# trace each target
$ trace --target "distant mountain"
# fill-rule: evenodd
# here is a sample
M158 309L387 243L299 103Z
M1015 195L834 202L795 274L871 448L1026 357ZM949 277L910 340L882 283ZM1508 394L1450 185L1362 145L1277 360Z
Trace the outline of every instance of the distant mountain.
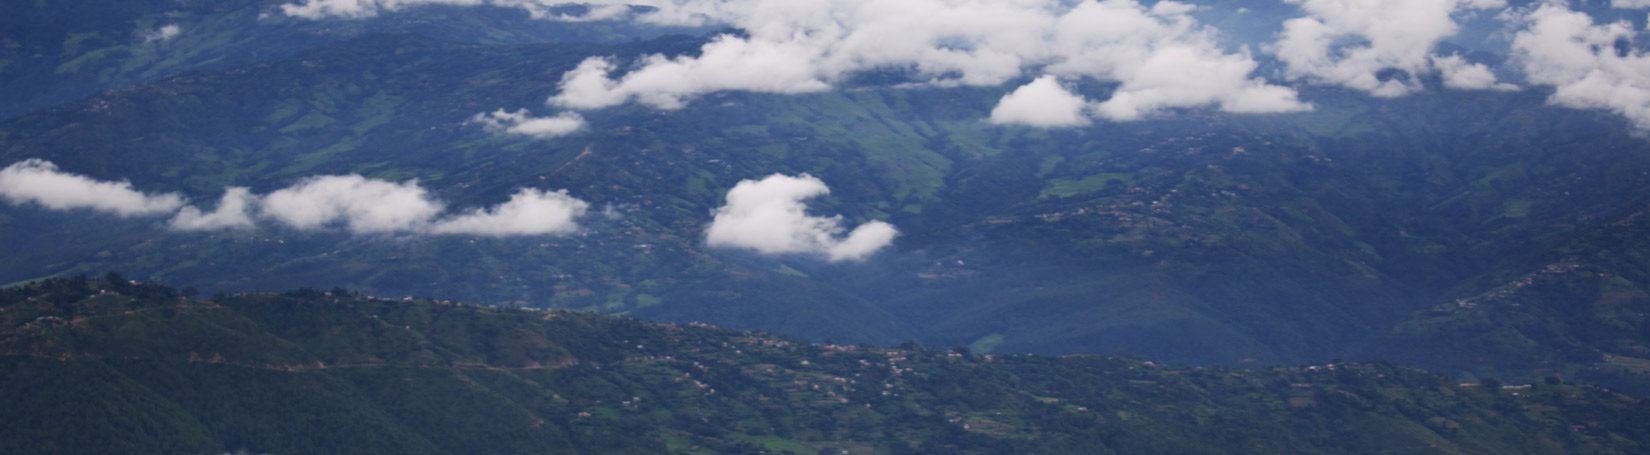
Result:
M112 273L109 280L55 279L0 291L0 417L0 447L7 453L546 453L1075 453L1272 454L1276 453L1625 454L1643 453L1650 410L1637 398L1552 380L1527 386L1457 386L1448 378L1387 364L1336 364L1252 370L1165 367L1133 359L1089 356L985 355L907 345L892 349L812 343L760 332L736 331L695 324L659 324L582 312L502 309L448 302L370 299L340 290L310 290L196 298L193 290L134 284Z

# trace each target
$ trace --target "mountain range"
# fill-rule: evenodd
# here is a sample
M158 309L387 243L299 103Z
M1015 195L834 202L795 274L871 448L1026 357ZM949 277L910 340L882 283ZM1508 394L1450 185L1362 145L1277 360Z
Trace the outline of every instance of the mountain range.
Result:
M1154 51L1181 49L1219 64L1203 76L1266 102L1224 94L1178 104L1185 96L1127 71L1081 69L1080 53L1039 56L1054 63L1001 77L972 65L896 60L872 66L874 53L811 62L818 80L778 73L746 79L699 64L736 45L761 49L774 36L747 16L661 22L676 6L488 2L485 6L380 2L12 2L0 7L0 165L0 282L14 286L116 270L133 279L228 293L335 287L378 297L454 300L499 306L585 310L666 322L697 321L847 344L961 346L975 353L1124 354L1175 365L1238 367L1385 360L1434 370L1470 383L1486 377L1522 384L1555 375L1632 391L1650 385L1650 291L1642 213L1650 204L1650 151L1632 107L1585 97L1586 82L1534 71L1541 28L1501 31L1496 10L1528 24L1561 24L1581 13L1617 27L1597 58L1635 59L1642 15L1596 3L1448 2L1455 34L1423 47L1422 63L1389 61L1363 79L1331 79L1327 67L1356 69L1354 55L1310 68L1283 49L1208 42L1191 20L1243 38L1286 36L1285 19L1301 16L1327 27L1356 28L1315 1L1173 3L1079 2L1150 27ZM975 58L1010 44L955 31L933 46ZM1517 87L1460 88L1473 67L1502 85L1520 70L1536 75ZM1345 39L1384 50L1378 30ZM699 84L684 88L635 76L680 70L664 80ZM843 44L824 56L871 51ZM1013 111L1011 99L1033 100L1031 111Z

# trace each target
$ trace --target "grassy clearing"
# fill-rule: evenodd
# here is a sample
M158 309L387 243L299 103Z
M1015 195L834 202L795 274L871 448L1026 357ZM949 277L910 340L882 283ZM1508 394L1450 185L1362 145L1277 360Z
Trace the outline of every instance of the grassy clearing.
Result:
M1529 200L1511 199L1503 202L1503 212L1500 217L1509 218L1523 218L1528 216L1532 204Z
M1006 339L1002 334L994 333L980 338L972 343L968 346L971 352L978 354L985 354L990 353Z
M632 288L624 286L618 286L607 292L605 303L601 306L605 310L618 310L626 307L626 297L632 292Z
M806 278L810 275L803 272L799 271L784 264L780 264L774 272L784 275Z
M1365 123L1355 121L1365 111L1360 108L1338 107L1321 107L1308 114L1303 114L1297 117L1296 123L1313 135L1336 138L1344 138L1375 131L1372 127Z
M663 302L663 298L648 294L637 294L636 299L638 308L653 306Z
M1605 354L1605 360L1596 365L1603 367L1613 369L1623 369L1636 374L1650 374L1650 359L1646 359L1616 355L1609 354Z

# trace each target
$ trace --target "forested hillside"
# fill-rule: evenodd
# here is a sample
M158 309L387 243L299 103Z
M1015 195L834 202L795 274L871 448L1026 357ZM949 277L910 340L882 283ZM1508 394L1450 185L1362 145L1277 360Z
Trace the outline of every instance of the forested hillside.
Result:
M841 345L693 324L659 324L582 312L504 309L442 301L373 299L344 291L303 290L200 298L192 290L130 283L111 273L115 280L56 279L0 291L0 416L0 449L8 453L422 453L1058 453L1273 454L1278 453L1641 454L1650 435L1650 407L1637 398L1553 379L1525 387L1459 386L1447 377L1386 364L1341 363L1255 369L1169 367L1127 358L1090 356L982 355L963 349L936 349L909 343L893 348Z

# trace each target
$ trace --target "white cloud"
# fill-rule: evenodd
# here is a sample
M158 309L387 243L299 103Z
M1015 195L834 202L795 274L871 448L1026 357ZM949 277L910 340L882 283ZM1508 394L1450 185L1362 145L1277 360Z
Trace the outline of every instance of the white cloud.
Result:
M1626 9L1640 9L1650 7L1650 0L1611 0L1611 5L1613 8Z
M285 15L310 19L320 19L329 17L352 18L372 17L385 12L391 12L404 8L428 4L465 6L490 5L527 10L533 18L562 21L594 21L619 19L628 16L630 8L626 2L597 0L578 2L555 0L304 0L281 5L282 11ZM587 11L581 15L556 14L549 11L553 6L575 5L588 6ZM630 3L645 4L649 2L644 0Z
M585 127L585 121L578 113L565 112L552 117L531 117L525 109L511 112L500 109L494 112L479 114L473 117L472 121L482 123L489 130L546 138L564 136L575 132Z
M673 20L710 17L746 30L749 37L721 36L704 46L699 57L646 56L631 73L615 80L608 77L616 65L607 59L591 59L563 77L560 93L550 103L580 109L605 107L633 100L662 109L677 109L691 96L722 90L744 90L773 93L797 93L824 90L855 72L888 67L910 68L933 85L998 85L1037 67L1060 76L1122 83L1114 97L1100 104L1096 112L1110 120L1133 120L1162 109L1211 105L1233 112L1273 112L1305 110L1293 90L1248 76L1257 66L1248 55L1221 52L1213 33L1188 16L1192 6L1166 1L1147 7L1133 0L1110 0L1075 3L1029 0L970 1L948 0L786 2L778 0L749 0L704 6L704 2L684 2ZM1021 106L1008 108L1003 115L1025 111ZM672 13L667 8L643 20ZM1066 126L1083 124L1067 117ZM1040 84L1033 92L1050 93Z
M206 213L194 206L185 206L184 198L174 193L151 195L132 190L130 182L105 182L59 171L53 163L38 159L27 159L0 170L0 197L14 204L36 203L54 210L89 209L127 216L174 214L167 225L174 230L199 231L252 228L260 217L303 230L321 229L340 225L353 233L462 234L496 236L563 234L578 230L575 219L584 215L591 205L565 192L521 188L504 204L439 218L444 204L431 198L414 180L398 183L350 175L308 177L286 188L259 197L243 187L228 187L212 212Z
M319 19L327 17L360 18L375 16L383 11L393 11L404 7L425 4L439 4L469 6L483 4L483 0L306 0L302 4L294 3L281 5L282 12L286 15L311 19Z
M186 206L168 223L173 229L194 231L251 228L254 224L249 212L258 199L245 187L228 187L213 212L204 214L194 206Z
M871 221L858 226L845 238L835 244L828 247L825 252L829 260L834 262L839 261L861 259L890 244L898 232L892 225L881 221Z
M1498 82L1496 77L1487 66L1479 63L1470 63L1458 55L1451 55L1446 57L1436 56L1432 57L1432 64L1442 76L1444 86L1451 88L1469 90L1495 90L1508 91L1517 90L1518 86L1511 84Z
M312 177L264 196L260 202L262 216L299 229L318 229L341 224L352 233L462 234L491 236L544 235L571 233L578 229L575 219L588 212L589 203L568 195L565 191L548 191L521 187L506 203L484 209L477 208L446 217L438 217L444 204L431 198L415 180L397 183L354 175Z
M1650 131L1650 57L1637 50L1616 48L1616 43L1621 40L1629 40L1641 32L1625 21L1598 25L1586 14L1570 10L1562 4L1546 3L1521 17L1529 26L1515 34L1513 46L1515 59L1521 63L1530 83L1553 85L1556 89L1548 103L1567 107L1587 109L1606 109L1626 117L1641 131Z
M1065 89L1054 76L1042 76L1004 96L990 114L990 122L997 124L1019 124L1044 128L1082 126L1091 122L1084 112L1088 103L1084 98Z
M854 260L861 259L890 244L897 231L891 225L877 221L868 222L856 228L845 238L837 239L844 229L841 225L841 217L820 217L807 215L803 200L829 193L828 187L820 180L807 174L796 177L775 174L760 180L743 180L727 193L727 204L717 209L713 222L707 230L707 244L714 247L748 248L767 254L797 253L822 254L832 261Z
M1057 18L1052 43L1055 55L1047 71L1068 76L1087 76L1098 80L1121 82L1112 97L1095 105L1095 112L1106 119L1117 121L1135 120L1166 108L1194 107L1212 104L1227 112L1287 112L1309 110L1310 106L1299 101L1294 89L1273 85L1250 75L1258 65L1245 53L1232 54L1219 49L1215 32L1199 25L1187 14L1193 10L1190 6L1168 1L1160 2L1148 9L1133 1L1114 0L1082 3Z
M677 109L683 106L685 98L698 94L724 90L746 90L774 93L801 93L825 90L830 87L816 76L815 62L807 60L813 50L794 42L771 42L738 38L723 34L705 45L700 56L668 58L658 54L645 57L638 68L617 81L607 78L614 65L602 58L591 58L564 76L561 86L562 92L548 101L553 104L574 108L600 108L624 103L633 100L661 109Z
M487 210L475 209L465 214L435 223L431 232L446 234L469 234L495 236L556 234L575 232L578 228L575 219L585 214L590 206L587 202L568 196L565 191L550 192L523 187L509 201Z
M165 214L176 210L184 204L183 198L175 193L152 195L134 190L128 181L115 182L101 181L75 174L61 172L54 163L38 159L26 159L0 170L0 197L14 204L35 203L54 210L87 209L111 213L124 217Z
M1504 0L1285 0L1299 5L1308 15L1286 21L1280 39L1270 48L1287 67L1287 74L1292 78L1345 86L1383 97L1402 96L1421 89L1418 77L1435 71L1433 49L1439 41L1456 33L1458 28L1453 15L1474 10L1504 7ZM1505 88L1493 82L1493 74L1466 66L1451 67L1459 84L1453 88ZM1409 77L1381 79L1383 71L1398 71Z
M442 209L441 204L428 198L425 191L417 185L416 180L399 183L368 179L358 175L324 176L307 178L290 187L273 192L263 198L262 213L292 227L300 229L315 229L341 223L350 231L358 233L404 232L419 230Z
M168 24L150 32L146 32L142 34L145 42L161 40L162 41L170 39L177 36L181 33L181 29L178 25L172 24Z
M1066 1L1057 0L639 0L627 2L600 0L584 2L605 17L624 17L611 7L629 2L657 8L629 19L660 25L726 25L745 30L745 36L721 35L703 46L697 56L648 55L635 62L622 62L628 71L615 75L622 63L599 57L588 59L560 79L560 92L547 102L572 109L592 109L637 102L662 109L678 109L697 95L726 90L792 94L825 90L857 73L879 69L909 69L925 83L941 86L957 85L992 86L1031 74L1055 75L1069 80L1085 78L1121 84L1114 99L1102 101L1097 113L1111 120L1132 120L1163 109L1210 106L1233 112L1278 112L1310 109L1289 89L1250 76L1257 66L1247 52L1225 52L1216 40L1216 33L1189 16L1195 6L1166 0L1147 6L1135 0ZM483 4L540 10L566 2L547 0L309 0L283 6L288 14L303 17L359 17L418 3Z

